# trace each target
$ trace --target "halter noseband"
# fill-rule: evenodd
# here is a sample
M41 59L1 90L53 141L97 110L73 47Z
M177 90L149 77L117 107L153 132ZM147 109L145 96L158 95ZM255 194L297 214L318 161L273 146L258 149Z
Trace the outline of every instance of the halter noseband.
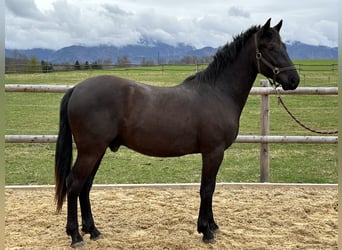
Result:
M263 57L261 52L259 51L257 39L257 34L255 34L254 37L255 44L256 50L256 55L257 63L258 73L261 73L261 68L260 66L261 62L263 63L272 70L273 74L273 78L271 84L275 86L276 87L277 87L281 84L277 84L275 80L276 76L280 73L284 71L295 70L296 70L295 66L294 65L286 67L279 68L279 67L274 66Z

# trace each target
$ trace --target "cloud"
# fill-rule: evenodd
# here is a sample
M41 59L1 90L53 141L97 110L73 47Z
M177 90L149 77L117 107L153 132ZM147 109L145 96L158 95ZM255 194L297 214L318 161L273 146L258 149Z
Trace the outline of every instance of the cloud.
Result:
M133 15L133 13L126 11L122 9L117 5L115 4L110 4L106 3L102 5L102 6L104 10L103 14L110 16L128 16Z
M13 13L14 15L23 18L40 20L38 19L44 19L44 17L40 11L38 9L34 1L35 0L6 0L5 2L7 9Z
M187 1L173 0L166 0L161 3L150 0L141 2L126 0L81 0L6 0L6 31L5 42L7 48L30 48L39 47L56 49L76 44L89 45L107 44L119 46L138 43L143 38L161 41L170 44L184 43L199 47L209 46L216 47L221 46L238 34L254 25L262 25L270 16L275 25L280 19L284 19L284 25L282 29L282 37L286 40L298 40L309 43L337 46L337 15L331 8L337 0L328 0L322 4L314 2L300 9L301 3L283 2L281 8L274 9L274 5L262 0L255 3L248 0L232 0L228 3L224 0L215 1L209 5L206 0Z
M228 14L231 16L238 17L248 18L250 17L250 13L246 11L244 11L244 10L234 6L232 7L228 10Z
M319 20L315 25L315 30L316 28L318 35L319 33L321 37L320 41L323 41L323 43L332 46L334 46L335 41L339 40L338 39L338 26L337 22L335 22L328 20Z

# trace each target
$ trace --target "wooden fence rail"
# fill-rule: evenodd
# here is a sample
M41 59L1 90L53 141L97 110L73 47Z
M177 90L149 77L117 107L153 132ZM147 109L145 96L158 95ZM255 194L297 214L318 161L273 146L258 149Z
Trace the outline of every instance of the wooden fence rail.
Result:
M289 144L293 143L304 144L338 144L338 136L273 136L267 135L269 136L253 135L239 135L235 142L240 143L272 143ZM5 135L5 142L8 143L55 143L57 139L57 135Z
M269 143L291 143L314 144L338 144L338 136L273 136L269 135L269 95L274 95L278 94L283 95L338 95L338 87L300 87L292 91L285 91L281 89L277 90L271 87L270 88L267 80L261 80L261 87L252 87L250 94L253 95L261 95L262 100L260 110L261 128L260 135L239 135L236 140L237 143L260 143L260 182L269 182ZM71 85L58 85L12 84L5 84L5 92L22 92L45 93L63 93L73 86ZM57 139L57 135L5 135L5 143L55 143Z
M282 95L338 95L338 87L300 87L295 90L285 91L281 89L277 90L277 93L273 87L252 87L250 94L253 95L273 95L278 93ZM50 85L20 84L5 84L5 92L22 92L45 93L64 93L70 88L74 85Z

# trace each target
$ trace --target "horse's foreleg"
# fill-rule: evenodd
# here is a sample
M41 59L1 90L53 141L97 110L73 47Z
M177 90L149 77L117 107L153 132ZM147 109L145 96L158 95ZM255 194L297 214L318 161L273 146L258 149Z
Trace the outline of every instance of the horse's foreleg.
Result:
M202 154L202 159L203 163L202 170L202 177L201 181L200 194L201 200L198 221L198 232L203 234L203 241L208 243L214 240L214 234L219 228L215 222L214 219L212 207L212 202L213 194L215 190L216 180L217 173L223 158L224 150L218 150L209 154Z

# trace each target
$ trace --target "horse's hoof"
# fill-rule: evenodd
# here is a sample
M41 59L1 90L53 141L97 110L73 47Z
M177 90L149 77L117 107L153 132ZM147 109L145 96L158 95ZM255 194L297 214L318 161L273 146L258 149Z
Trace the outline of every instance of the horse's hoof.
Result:
M73 243L70 245L72 248L80 248L84 246L85 245L84 241L81 241Z
M98 235L93 237L90 237L90 239L95 241L99 239L104 239L104 236L101 234Z
M103 237L100 231L98 231L95 227L94 229L91 233L90 231L90 238L91 240L95 240L103 238Z
M203 238L203 242L207 244L215 244L216 242L216 240L214 238L208 239L204 237Z
M214 235L210 230L208 233L204 234L202 239L204 243L209 244L214 244L216 242L214 236Z

